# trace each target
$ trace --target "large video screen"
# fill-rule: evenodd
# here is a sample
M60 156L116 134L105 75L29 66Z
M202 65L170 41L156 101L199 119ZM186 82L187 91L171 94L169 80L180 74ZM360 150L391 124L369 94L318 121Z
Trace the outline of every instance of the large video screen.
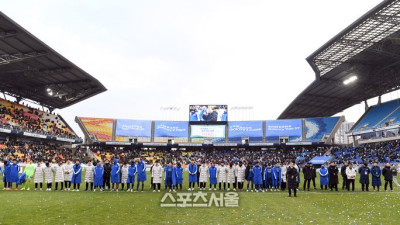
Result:
M191 125L191 138L225 138L225 125Z
M82 123L83 124L90 135L95 135L98 141L112 141L112 135L113 129L114 119L100 118L94 118L80 117L80 119Z
M227 105L190 105L189 108L189 121L192 123L219 123L217 122L226 123L228 120L228 113L227 111L228 109Z

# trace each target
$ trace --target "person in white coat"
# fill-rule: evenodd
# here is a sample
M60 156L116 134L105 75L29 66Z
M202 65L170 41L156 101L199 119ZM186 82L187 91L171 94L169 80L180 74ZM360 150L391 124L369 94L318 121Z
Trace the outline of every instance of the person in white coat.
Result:
M162 178L163 170L162 166L159 164L159 160L156 160L156 162L152 169L153 185L153 192L156 192L156 187L158 188L158 192L160 192Z
M51 167L50 162L46 162L45 167L43 170L45 177L45 181L47 185L47 187L46 191L51 191L52 187L52 185L54 174L54 169Z
M281 189L283 192L286 188L287 180L286 176L287 170L288 165L283 165L281 168Z
M219 186L219 190L221 190L221 189L222 183L225 191L226 189L227 173L227 167L226 169L225 164L226 163L222 162L221 163L217 170Z
M90 191L93 191L94 175L94 168L93 164L91 160L89 160L86 166L85 171L86 171L85 175L85 179L86 187L85 191L89 191L88 190L90 184Z
M69 160L67 160L67 163L63 165L65 167L63 168L64 174L64 178L65 190L68 191L70 190L72 178L73 172L73 165L71 161Z
M208 165L207 167L204 161L203 161L201 166L199 168L200 175L199 179L200 185L200 190L205 190L206 185L208 178Z
M243 165L242 161L239 161L239 165L235 167L236 173L235 171L237 178L238 190L241 191L243 190L244 184L245 179L246 167L247 166Z
M230 191L230 186L232 183L233 191L236 191L236 170L233 164L233 162L231 162L227 168L227 179L228 187L228 191Z
M357 174L357 170L354 168L353 167L352 163L349 163L348 167L346 169L347 182L347 186L346 186L348 191L350 191L350 185L352 185L352 191L354 191L355 187L354 188L356 175Z
M122 191L124 191L125 184L127 184L128 176L128 172L129 166L127 162L124 162L124 164L121 169L121 183Z
M35 191L39 190L38 189L38 183L40 186L40 191L42 191L43 179L43 168L40 161L39 163L38 161L36 168L35 166L34 175Z
M53 167L55 175L55 181L54 179L55 185L55 189L56 191L58 190L58 186L59 182L61 185L61 189L59 190L63 190L64 184L64 174L62 161L61 160L57 163L59 164L54 164Z

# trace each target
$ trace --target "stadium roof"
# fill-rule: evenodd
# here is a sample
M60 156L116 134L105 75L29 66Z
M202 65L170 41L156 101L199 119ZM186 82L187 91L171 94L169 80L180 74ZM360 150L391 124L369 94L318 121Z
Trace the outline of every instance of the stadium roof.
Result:
M365 100L391 92L400 89L400 0L385 0L360 18L321 47L306 59L316 73L316 80L309 85L284 111L278 119L318 117L331 116ZM344 84L343 82L354 77L359 78L354 82Z
M9 95L22 99L30 99L50 108L63 108L71 105L107 90L98 80L97 80L62 56L8 17L0 11L0 91Z

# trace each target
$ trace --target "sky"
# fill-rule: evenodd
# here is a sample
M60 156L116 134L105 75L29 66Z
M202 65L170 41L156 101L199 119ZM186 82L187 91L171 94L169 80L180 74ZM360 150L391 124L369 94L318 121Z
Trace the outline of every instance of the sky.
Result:
M229 120L242 119L263 120L276 119L297 95L315 79L315 73L304 59L361 16L381 2L381 0L309 0L305 1L291 0L282 1L270 0L206 0L202 1L186 0L143 1L129 0L111 1L89 0L61 0L7 1L1 0L1 11L61 54L104 84L108 91L56 112L62 115L76 132L81 135L80 129L74 121L75 116L132 119L159 120L165 119L188 120L188 105L193 104L226 104L230 106L252 106L253 110L246 115L230 112ZM345 115L347 120L355 122L364 112L364 104L359 104L337 115ZM398 98L399 92L384 95L383 101ZM167 112L159 109L168 106L178 107L181 111ZM368 103L376 104L377 99L373 99Z

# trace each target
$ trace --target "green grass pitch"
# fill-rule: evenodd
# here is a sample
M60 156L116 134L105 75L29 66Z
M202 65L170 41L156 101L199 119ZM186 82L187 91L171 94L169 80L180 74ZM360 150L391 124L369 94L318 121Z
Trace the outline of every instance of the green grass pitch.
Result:
M143 193L109 192L84 192L84 182L81 186L81 192L47 191L32 191L33 185L31 183L31 191L0 191L0 224L129 224L210 224L214 225L221 224L400 224L400 188L396 187L394 192L383 192L381 186L381 192L372 192L372 186L369 193L361 192L357 179L355 193L340 190L337 192L314 190L303 192L301 187L297 198L288 198L288 192L269 192L263 193L241 192L238 208L162 208L159 204L165 191L153 194L149 187L150 183L148 179ZM184 190L187 191L187 172L184 182ZM317 188L320 182L317 178ZM3 189L3 183L1 183L0 188Z

